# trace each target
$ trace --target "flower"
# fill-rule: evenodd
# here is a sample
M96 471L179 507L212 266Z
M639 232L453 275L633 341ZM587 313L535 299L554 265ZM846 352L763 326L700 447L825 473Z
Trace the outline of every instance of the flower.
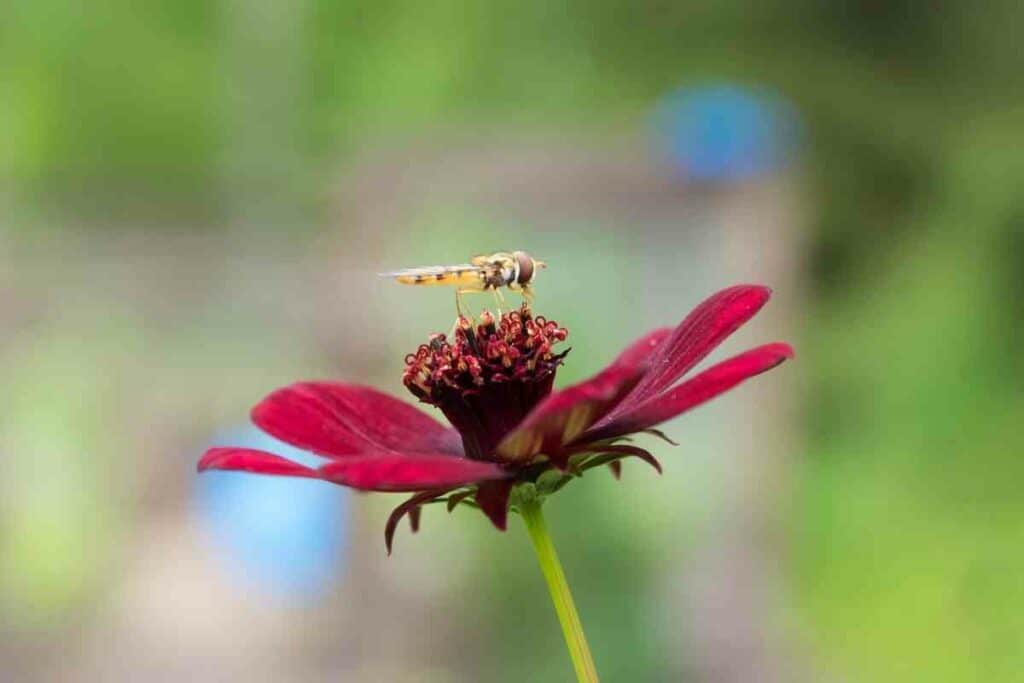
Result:
M366 386L327 382L301 382L273 392L252 410L252 421L271 436L329 459L321 467L309 467L264 451L242 448L211 448L198 463L199 471L216 469L321 479L362 490L415 493L392 512L384 532L389 554L396 526L407 514L415 532L423 504L445 501L450 511L462 502L479 507L497 528L504 530L512 494L547 497L590 468L607 464L618 477L623 457L639 457L661 472L660 464L649 451L629 443L630 435L645 432L669 440L654 427L701 404L794 356L791 346L782 342L759 346L710 367L688 379L678 381L765 304L772 293L765 286L739 285L720 291L703 302L676 327L661 327L637 339L598 374L573 386L552 392L554 377L569 351L555 349L567 339L567 330L523 307L496 320L486 311L475 325L460 317L451 339L437 334L407 357L403 383L420 401L439 408L452 426L446 426L409 404Z

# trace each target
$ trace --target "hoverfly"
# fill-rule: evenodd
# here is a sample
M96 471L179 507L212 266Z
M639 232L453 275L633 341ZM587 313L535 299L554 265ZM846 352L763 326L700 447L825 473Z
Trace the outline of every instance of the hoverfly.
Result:
M473 256L469 263L446 266L435 266L412 268L380 274L384 277L394 278L399 283L413 285L443 285L455 287L457 313L463 315L462 294L492 291L500 312L505 300L500 290L504 288L519 292L528 302L534 297L532 287L538 269L546 268L546 262L534 258L524 251L512 251Z

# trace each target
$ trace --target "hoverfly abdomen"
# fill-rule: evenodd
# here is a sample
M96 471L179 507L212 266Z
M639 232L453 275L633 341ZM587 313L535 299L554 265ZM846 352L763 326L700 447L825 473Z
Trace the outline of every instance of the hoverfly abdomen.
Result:
M383 274L384 276L393 277L402 284L421 285L448 285L462 287L480 286L481 274L478 268L470 265L461 265L459 266L441 266L410 269Z

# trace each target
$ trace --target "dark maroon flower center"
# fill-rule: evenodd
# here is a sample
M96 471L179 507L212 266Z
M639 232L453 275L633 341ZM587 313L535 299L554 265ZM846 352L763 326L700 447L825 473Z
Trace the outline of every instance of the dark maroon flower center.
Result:
M567 330L541 316L534 317L525 303L521 310L505 313L497 323L489 312L482 313L476 326L461 316L450 342L444 334L435 334L414 353L407 355L403 383L420 400L438 407L461 434L466 455L473 459L491 460L496 446L504 436L516 427L538 402L550 393L556 371L569 349L555 353L554 346L567 338Z

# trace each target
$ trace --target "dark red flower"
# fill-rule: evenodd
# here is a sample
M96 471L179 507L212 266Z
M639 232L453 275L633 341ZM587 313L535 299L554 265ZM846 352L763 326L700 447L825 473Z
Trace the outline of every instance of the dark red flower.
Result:
M389 552L397 523L408 513L415 531L423 504L446 500L449 510L472 499L499 529L505 529L510 495L517 486L533 486L532 495L549 495L589 468L607 464L618 476L621 458L639 457L661 471L651 452L625 442L629 435L645 431L667 439L654 427L793 357L791 346L780 342L760 346L721 362L685 380L678 381L766 303L771 291L762 286L740 285L718 292L698 306L678 326L656 329L631 344L604 370L583 382L552 393L553 377L569 350L556 350L568 331L524 308L496 320L485 312L476 326L461 318L451 341L439 334L407 357L403 383L421 401L440 408L453 427L444 426L411 405L365 386L325 382L303 382L275 391L252 410L252 419L261 429L286 442L329 459L327 463L315 469L260 450L213 447L199 461L198 470L214 469L317 478L363 490L416 493L393 511L384 531Z

